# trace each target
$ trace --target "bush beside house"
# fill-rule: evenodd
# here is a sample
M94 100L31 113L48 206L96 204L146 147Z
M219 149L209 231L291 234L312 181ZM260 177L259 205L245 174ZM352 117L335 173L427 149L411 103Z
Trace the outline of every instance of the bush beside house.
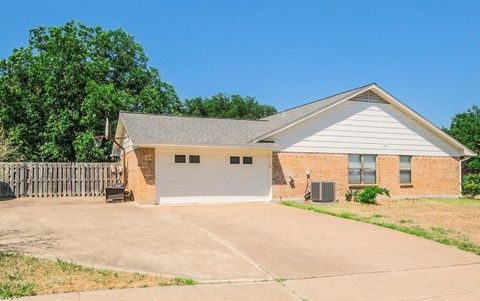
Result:
M476 196L480 195L480 174L469 174L464 177L462 185L462 194L467 197L471 198L475 198Z
M346 201L352 201L370 204L375 204L376 202L376 198L380 195L384 195L390 197L390 193L388 189L376 186L370 186L360 191L358 190L350 190L346 192L345 197Z

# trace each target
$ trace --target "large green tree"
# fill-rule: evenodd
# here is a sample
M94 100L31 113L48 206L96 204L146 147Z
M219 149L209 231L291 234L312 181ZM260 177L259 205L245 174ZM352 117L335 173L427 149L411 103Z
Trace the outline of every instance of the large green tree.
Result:
M21 159L23 158L13 157L17 155L16 149L11 140L7 138L4 130L2 126L0 124L0 163L1 161L16 160Z
M276 113L275 107L258 103L254 97L235 95L218 94L208 98L204 98L198 97L185 100L183 107L182 113L186 115L196 116L229 118L250 119L256 119L265 117Z
M108 159L112 144L106 143L100 148L95 148L92 137L96 134L103 132L105 118L115 121L119 110L166 113L170 114L179 113L181 104L172 86L162 81L157 70L147 66L148 59L142 48L133 38L121 29L106 31L99 27L92 28L72 21L62 26L46 28L40 27L30 31L29 41L26 47L15 49L9 57L0 61L0 122L3 126L10 141L15 144L18 156L34 161L102 161Z
M465 112L455 115L452 120L450 127L447 132L463 144L478 154L480 154L480 107L474 105L473 107L469 109ZM467 165L470 171L480 172L480 157L476 156L468 161Z

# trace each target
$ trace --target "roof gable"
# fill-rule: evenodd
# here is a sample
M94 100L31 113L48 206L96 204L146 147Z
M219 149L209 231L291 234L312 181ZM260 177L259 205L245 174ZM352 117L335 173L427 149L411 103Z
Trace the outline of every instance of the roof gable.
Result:
M346 101L354 101L380 103L388 103L415 120L427 129L451 145L457 148L466 156L476 156L474 152L467 148L423 117L391 95L375 83L373 83L286 110L282 112L257 120L249 120L214 118L190 117L122 112L119 118L134 145L157 144L198 145L229 145L233 146L262 147L272 143L258 144L267 140L272 136L323 112L327 111Z
M365 86L360 87L337 94L329 97L287 110L271 116L264 118L264 120L268 120L270 123L269 131L265 132L248 142L258 142L287 128L303 121L319 113L329 109L346 100L354 97L366 91L375 84L370 84Z
M425 128L425 127L391 105L387 104L348 100L329 110L325 111L274 135L270 138L278 145L274 148L276 151L297 152L360 154L406 155L425 156L460 156L462 152Z
M294 116L299 118L292 120L286 118L283 125L259 136L249 142L257 142L270 137L290 127L300 123L320 113L333 108L346 101L360 101L384 103L388 103L418 122L423 126L434 134L438 136L446 142L462 151L464 156L475 156L475 153L439 128L415 111L394 97L385 90L376 84L374 83L336 95L327 99L327 103L323 103L324 100L319 101L316 107L312 106L318 102L305 105L311 106L311 110L302 116ZM281 119L282 113L274 115L277 119ZM298 110L297 107L292 110ZM290 115L296 115L291 112ZM264 118L268 120L270 117ZM277 121L280 125L282 123Z

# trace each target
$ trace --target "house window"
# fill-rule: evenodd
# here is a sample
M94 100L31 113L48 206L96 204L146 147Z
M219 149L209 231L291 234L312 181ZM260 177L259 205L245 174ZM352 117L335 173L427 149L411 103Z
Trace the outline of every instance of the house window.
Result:
M200 163L200 156L198 155L189 155L189 163Z
M250 156L244 156L243 159L243 164L253 164L253 158Z
M376 155L349 155L349 162L348 171L349 173L348 178L349 184L376 184Z
M411 156L407 156L403 155L399 157L400 159L400 183L403 184L410 184L411 182Z
M238 156L230 156L230 164L240 164L240 157Z
M175 163L186 163L186 155L175 155Z

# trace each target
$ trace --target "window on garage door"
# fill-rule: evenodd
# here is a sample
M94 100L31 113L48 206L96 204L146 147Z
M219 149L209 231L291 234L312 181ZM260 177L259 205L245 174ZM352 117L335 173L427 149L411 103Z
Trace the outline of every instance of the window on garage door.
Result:
M177 155L176 153L174 160L175 163L186 163L186 155Z

